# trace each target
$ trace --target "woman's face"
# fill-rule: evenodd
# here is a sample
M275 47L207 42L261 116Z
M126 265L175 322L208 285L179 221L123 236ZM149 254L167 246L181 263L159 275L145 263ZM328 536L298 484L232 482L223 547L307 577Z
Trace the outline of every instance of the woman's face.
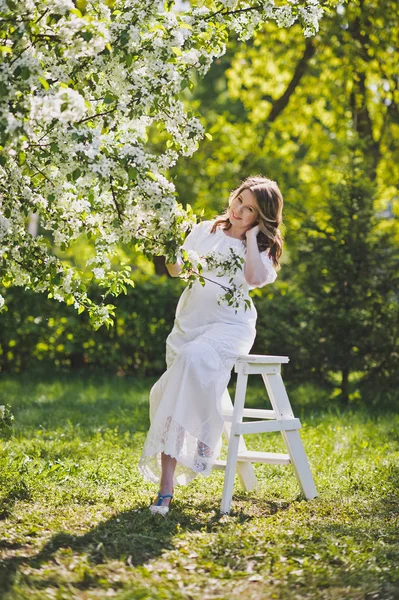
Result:
M229 219L233 226L236 226L242 229L246 230L252 227L258 219L258 205L255 197L249 189L244 189L239 195L232 200L227 213Z

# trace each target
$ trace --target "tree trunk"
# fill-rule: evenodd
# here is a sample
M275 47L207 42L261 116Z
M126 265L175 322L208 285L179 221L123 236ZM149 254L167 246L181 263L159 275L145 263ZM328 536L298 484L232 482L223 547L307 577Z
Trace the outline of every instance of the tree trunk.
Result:
M306 38L305 49L302 56L296 65L292 78L283 94L277 99L275 101L267 118L267 124L274 122L288 104L291 97L294 93L306 71L307 71L310 59L314 56L316 49L316 41L312 38Z
M155 273L158 275L165 275L163 274L169 275L168 271L165 265L165 257L161 256L155 256L154 258L153 256L153 261L155 269Z
M341 396L342 402L346 405L350 404L349 403L349 376L350 372L349 367L345 367L342 371L341 390Z

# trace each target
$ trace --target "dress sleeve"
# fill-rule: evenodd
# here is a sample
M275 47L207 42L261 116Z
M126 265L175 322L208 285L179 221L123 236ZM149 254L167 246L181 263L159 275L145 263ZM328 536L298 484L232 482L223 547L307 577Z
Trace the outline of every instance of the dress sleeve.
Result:
M201 232L203 228L203 224L202 222L195 224L186 238L182 246L183 250L196 250L197 244L197 242L201 234Z
M273 261L272 260L268 255L267 251L261 251L260 255L262 262L266 268L267 273L267 277L265 282L264 282L260 285L256 286L259 288L263 287L266 285L275 281L277 277L277 273L273 265Z

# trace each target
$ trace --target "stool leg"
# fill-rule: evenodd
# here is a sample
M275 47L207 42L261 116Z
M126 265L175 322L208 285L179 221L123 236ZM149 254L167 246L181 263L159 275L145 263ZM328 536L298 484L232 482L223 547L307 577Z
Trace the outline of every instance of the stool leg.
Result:
M282 435L285 442L296 477L301 490L306 499L311 499L317 496L317 492L304 447L298 431L281 431ZM282 419L287 418L291 418L294 416L288 396L280 373L271 375L262 375L272 405L278 418Z
M235 396L234 407L231 430L231 436L229 442L223 490L221 506L221 513L228 513L230 512L237 461L238 450L240 441L240 435L235 433L236 425L242 422L242 418L246 392L248 375L238 372L237 383Z
M270 401L278 419L285 418L292 418L294 417L291 405L280 372L275 374L262 374L262 376Z
M252 463L248 462L237 462L237 474L242 488L247 491L253 490L258 487L258 483ZM233 405L227 387L222 398L222 410L229 409L233 409ZM223 433L228 445L231 437L231 422L225 420ZM239 442L238 453L245 452L247 449L244 437L242 434L239 438Z
M296 477L302 493L306 499L311 499L317 497L317 492L304 447L298 431L281 431L282 435L285 442Z

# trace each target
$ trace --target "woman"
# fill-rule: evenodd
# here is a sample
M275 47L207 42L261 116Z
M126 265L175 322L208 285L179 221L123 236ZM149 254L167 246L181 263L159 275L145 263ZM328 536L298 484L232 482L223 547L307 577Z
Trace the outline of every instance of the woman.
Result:
M221 400L230 378L232 369L238 356L249 353L255 338L256 310L251 299L248 311L243 305L237 310L218 301L222 288L214 282L228 287L230 276L220 276L210 270L202 272L209 280L203 287L198 280L184 290L177 305L174 326L166 341L166 357L167 369L150 391L150 427L139 463L139 468L144 477L160 485L157 499L150 507L151 512L167 514L175 484L185 485L199 474L207 476L219 454L222 443L223 420L221 410ZM264 177L248 177L231 195L225 215L196 225L186 239L183 248L204 256L212 252L225 253L232 249L245 260L244 267L234 275L234 283L244 285L244 292L271 283L276 279L283 242L279 227L282 221L283 198L276 182ZM179 276L181 263L166 265L171 276Z

